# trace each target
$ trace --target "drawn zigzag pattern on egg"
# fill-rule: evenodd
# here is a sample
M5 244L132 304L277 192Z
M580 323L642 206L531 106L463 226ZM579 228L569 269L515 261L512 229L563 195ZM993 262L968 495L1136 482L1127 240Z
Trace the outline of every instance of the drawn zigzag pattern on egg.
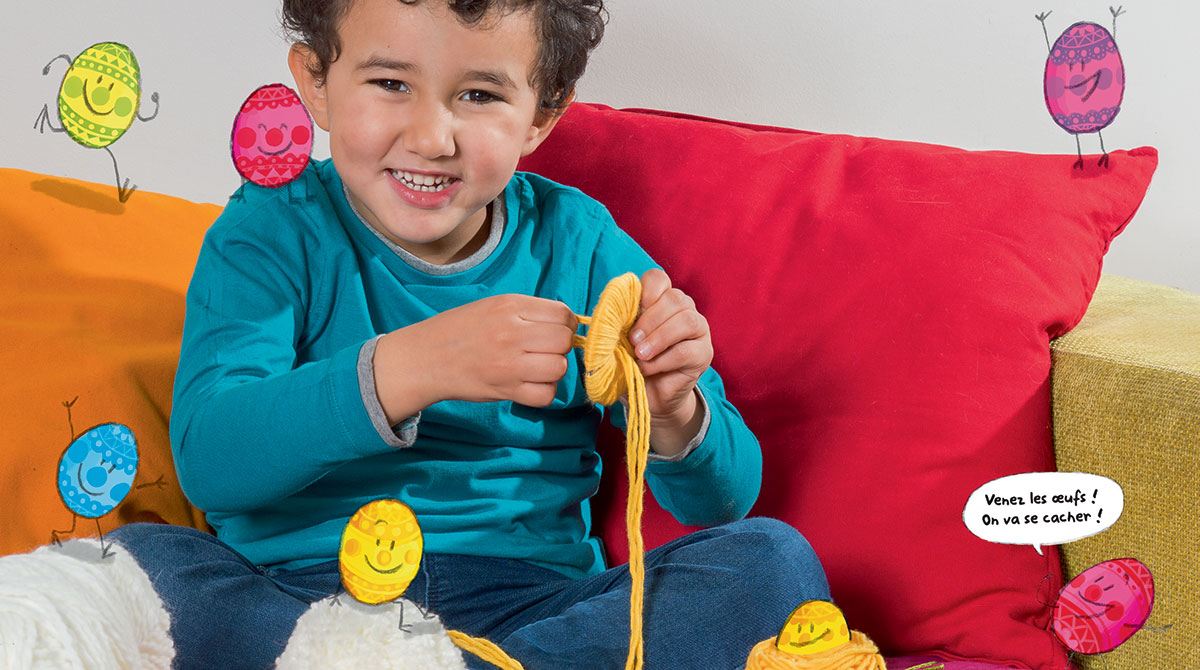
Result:
M1077 134L1098 132L1111 124L1120 110L1126 83L1123 62L1111 33L1101 25L1082 22L1071 26L1056 40L1046 60L1044 79L1044 91L1047 108L1056 124L1071 134Z
M1057 40L1050 55L1050 61L1056 65L1083 65L1095 60L1102 60L1110 54L1118 53L1117 47L1110 33L1103 27L1095 24L1083 23L1068 28Z
M294 181L304 170L310 162L313 126L311 118L302 102L293 90L282 84L269 84L258 88L244 101L234 121L231 137L231 155L239 175L251 182L266 187L279 187Z
M1074 651L1086 654L1095 654L1107 652L1121 645L1140 629L1148 617L1153 605L1154 589L1152 575L1145 565L1134 559L1115 559L1098 564L1077 575L1061 592L1053 616L1054 631L1066 647ZM1113 590L1113 584L1126 589ZM1087 593L1089 584L1093 593Z
M116 81L125 86L134 97L132 110L136 111L137 103L140 96L139 67L136 57L128 47L118 43L106 42L91 46L73 60L66 76L70 78L72 70L77 68L86 73L93 72ZM77 103L75 97L66 95L64 89L58 97L58 108L60 120L69 136L78 143L89 148L104 148L119 139L131 126L134 113L114 116L110 123L99 123L96 116L85 114L86 108L77 109L76 105L83 105L82 98Z
M284 155L269 157L260 155L253 158L240 156L235 159L237 171L250 181L261 186L274 187L281 186L291 182L303 171L311 159L308 153L300 154L289 153Z

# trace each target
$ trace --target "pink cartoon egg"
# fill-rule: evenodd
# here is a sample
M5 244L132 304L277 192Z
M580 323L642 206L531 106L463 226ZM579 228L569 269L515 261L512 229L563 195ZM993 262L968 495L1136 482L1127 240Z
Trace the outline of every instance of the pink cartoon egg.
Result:
M1054 121L1069 133L1087 133L1096 132L1108 126L1119 112L1125 86L1125 77L1123 63L1112 34L1102 26L1093 23L1079 22L1066 29L1050 49L1045 68L1044 90L1047 107Z
M236 169L244 178L261 186L278 187L294 181L303 171L310 160L313 138L313 125L312 120L297 94L286 85L275 83L259 87L246 99L234 121L231 136L231 152Z
M1055 633L1067 648L1083 654L1095 654L1107 652L1122 644L1143 627L1152 609L1154 597L1154 585L1150 570L1141 562L1131 557L1102 562L1083 571L1062 588L1056 602L1052 620Z

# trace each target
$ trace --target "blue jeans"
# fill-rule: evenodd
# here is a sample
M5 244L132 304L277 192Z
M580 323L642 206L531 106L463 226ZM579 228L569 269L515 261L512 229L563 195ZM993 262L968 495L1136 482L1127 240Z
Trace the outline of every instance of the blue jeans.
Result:
M770 519L754 518L692 533L647 552L644 609L645 668L741 668L754 644L777 634L791 611L806 599L830 599L826 575L808 542L789 525ZM629 645L629 603L631 582L627 564L584 579L570 579L554 571L516 560L428 553L404 596L441 617L447 628L490 639L530 670L614 669L624 667ZM214 537L193 529L151 524L133 524L113 530L108 536L128 549L149 576L171 616L171 631L177 650L175 667L181 670L219 668L269 668L284 648L298 618L314 602L341 590L336 560L292 571L275 571L254 565ZM494 668L468 653L464 653L469 668Z

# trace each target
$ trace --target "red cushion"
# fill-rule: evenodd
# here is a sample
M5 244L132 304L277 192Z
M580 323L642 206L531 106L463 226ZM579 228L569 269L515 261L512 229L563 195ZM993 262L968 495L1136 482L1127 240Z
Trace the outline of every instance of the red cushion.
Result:
M764 454L764 487L753 514L785 519L807 536L825 565L837 601L851 622L892 654L938 650L955 657L1038 668L1063 667L1065 653L1045 629L1050 613L1035 597L1044 575L1060 582L1060 559L1054 546L1041 557L1029 546L993 544L972 535L962 523L963 506L973 489L998 476L1053 469L1049 403L1050 339L1071 329L1082 317L1098 280L1103 253L1139 206L1158 161L1154 148L1113 152L1107 170L1090 157L1082 170L1072 168L1076 156L967 151L948 147L752 126L666 113L575 104L543 146L520 167L580 188L607 205L617 220L695 300L710 322L719 370L732 400L760 439ZM615 561L625 561L623 468L611 466L595 510L596 526ZM643 528L650 548L688 531L649 500ZM622 462L624 448L609 443L602 450L610 464Z

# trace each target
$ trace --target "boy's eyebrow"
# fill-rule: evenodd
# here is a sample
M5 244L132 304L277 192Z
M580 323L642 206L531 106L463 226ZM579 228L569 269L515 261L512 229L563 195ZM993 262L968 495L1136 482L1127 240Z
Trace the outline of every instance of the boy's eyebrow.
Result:
M414 72L418 69L414 64L404 61L400 61L379 56L372 56L355 66L357 71L372 69L386 69L410 72Z
M505 73L501 71L483 70L472 70L465 74L464 79L468 81L479 81L492 84L498 87L509 89L517 89L515 82Z

